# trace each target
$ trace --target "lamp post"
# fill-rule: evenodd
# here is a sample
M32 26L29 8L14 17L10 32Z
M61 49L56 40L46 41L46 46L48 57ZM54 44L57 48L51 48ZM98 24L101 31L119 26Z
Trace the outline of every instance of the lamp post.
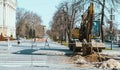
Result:
M113 8L111 8L111 12L110 19L111 20L110 23L110 32L111 44L111 51L112 49L112 44L113 32L113 21L115 18L115 16L113 14Z
M31 50L33 50L33 45L34 47L33 43L34 45L34 22L32 20L32 28L31 33L32 31L31 35L32 33L32 41ZM33 66L33 55L31 53L31 66Z
M111 45L111 51L112 49L112 31L110 31L110 35Z
M32 48L33 46L35 34L34 26L34 22L32 22L32 27L31 31L32 43Z

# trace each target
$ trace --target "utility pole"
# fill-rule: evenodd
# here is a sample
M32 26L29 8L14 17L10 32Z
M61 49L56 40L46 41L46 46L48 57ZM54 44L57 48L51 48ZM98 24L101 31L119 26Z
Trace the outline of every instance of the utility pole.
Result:
M110 26L109 30L110 28L110 33L111 45L111 51L112 49L112 43L113 31L113 23L114 17L113 12L113 8L111 8L111 9L110 13L111 11L110 19Z
M32 21L32 43L31 50L33 50L34 44L34 21ZM31 66L33 66L33 55L31 53Z

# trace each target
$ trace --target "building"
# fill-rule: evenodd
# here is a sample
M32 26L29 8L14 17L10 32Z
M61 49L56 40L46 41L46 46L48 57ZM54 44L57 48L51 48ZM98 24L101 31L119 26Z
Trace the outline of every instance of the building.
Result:
M35 37L39 37L40 38L44 36L45 34L45 26L43 25L38 25L36 26L35 27Z
M10 36L8 37L13 36L15 39L16 37L16 9L17 1L15 0L0 0L0 34L2 34L4 36Z

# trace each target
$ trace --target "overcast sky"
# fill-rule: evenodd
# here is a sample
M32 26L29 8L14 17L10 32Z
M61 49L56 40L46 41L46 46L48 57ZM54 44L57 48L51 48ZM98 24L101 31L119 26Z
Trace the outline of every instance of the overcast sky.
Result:
M23 8L27 9L25 10L34 11L32 12L37 13L40 17L41 15L41 17L43 21L43 23L42 24L46 26L47 26L48 29L49 23L52 19L53 16L57 9L56 7L57 7L62 0L16 0L18 1L18 5L17 3L18 7Z

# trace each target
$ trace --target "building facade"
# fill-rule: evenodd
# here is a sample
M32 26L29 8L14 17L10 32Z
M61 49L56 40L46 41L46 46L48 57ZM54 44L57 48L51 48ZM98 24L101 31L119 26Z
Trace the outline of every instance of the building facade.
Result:
M36 26L35 27L35 37L40 37L38 38L44 37L45 33L45 26L43 25L38 25Z
M0 0L0 34L1 34L6 37L6 36L10 36L8 37L13 36L15 39L16 37L16 11L17 1L15 0Z

